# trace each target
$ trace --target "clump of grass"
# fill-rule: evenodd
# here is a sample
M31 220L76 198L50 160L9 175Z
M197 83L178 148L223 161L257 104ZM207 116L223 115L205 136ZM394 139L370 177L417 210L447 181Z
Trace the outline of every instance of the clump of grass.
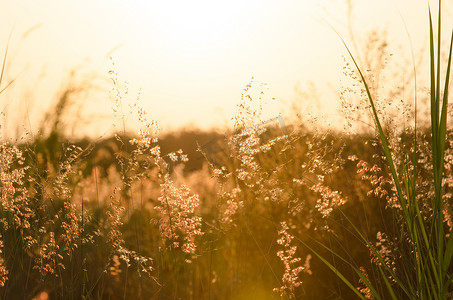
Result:
M401 142L412 143L412 149L408 154L395 153L395 149L391 149L389 140L385 133L376 105L375 98L361 69L352 54L346 46L364 87L378 134L382 149L393 184L395 196L393 208L399 225L398 236L403 242L404 249L400 249L403 262L400 269L396 269L392 261L388 260L384 243L388 240L380 234L378 244L374 246L370 239L366 238L347 215L343 214L372 255L377 276L374 283L369 277L367 272L362 268L357 267L350 261L342 257L328 247L324 246L331 254L350 266L359 278L364 288L359 289L328 260L310 247L306 245L361 299L402 299L445 299L452 296L452 272L451 261L453 254L453 240L450 227L447 223L449 219L444 198L445 179L445 156L447 144L447 110L453 36L451 40L446 70L443 79L441 73L441 2L440 0L437 27L437 44L434 39L433 21L429 10L430 38L430 56L431 150L432 159L429 167L432 172L432 195L419 188L419 159L420 137L417 129L416 116L412 138ZM442 79L444 83L443 92L441 89ZM405 159L399 160L400 154Z

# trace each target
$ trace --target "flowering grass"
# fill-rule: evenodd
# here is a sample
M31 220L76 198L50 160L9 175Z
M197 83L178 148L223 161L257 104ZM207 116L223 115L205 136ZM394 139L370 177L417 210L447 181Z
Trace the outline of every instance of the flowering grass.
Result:
M137 103L126 108L127 89L120 81L116 72L111 70L113 111L119 125L114 136L97 140L70 141L57 125L17 144L3 140L0 152L0 299L34 299L38 296L51 299L411 299L446 299L451 296L453 240L450 234L453 224L453 132L447 121L447 111L451 48L444 79L440 74L440 40L435 46L433 28L431 24L431 88L430 93L431 127L418 126L416 113L413 128L390 122L376 89L369 82L374 76L362 73L357 62L351 57L358 72L346 71L349 76L357 78L364 87L358 97L363 101L357 107L370 110L377 134L364 131L354 134L338 129L320 129L317 122L299 118L290 123L280 115L271 119L263 117L261 106L262 86L251 80L244 88L233 128L222 135L212 132L186 132L163 135L157 123ZM136 134L127 134L127 120L136 118L142 126ZM54 120L64 119L65 105L71 105L62 99ZM0 96L11 83L2 85L6 53L0 78ZM380 62L385 53L379 42L375 40ZM347 104L347 93L341 94L346 110L355 106ZM355 121L350 114L346 122ZM441 24L439 12L438 37Z
M404 154L406 159L398 166L396 162L397 158L390 148L388 138L384 132L368 83L356 61L347 47L365 89L389 171L396 196L395 202L400 226L398 233L399 237L406 240L408 251L403 254L401 258L404 262L404 267L397 270L388 258L388 249L379 249L386 241L379 232L378 238L379 242L376 246L354 226L354 222L344 215L352 225L357 233L370 250L373 260L380 275L377 283L371 282L363 268L351 266L359 277L365 289L358 289L333 265L320 255L315 253L336 275L362 299L446 299L451 296L452 273L451 262L453 251L453 238L451 234L451 218L446 208L444 193L445 185L445 156L447 141L447 111L453 36L452 35L445 74L443 93L441 89L441 59L440 55L441 47L441 1L439 1L439 9L437 29L438 40L436 45L434 38L432 17L429 11L430 37L430 75L431 87L430 92L431 114L431 167L433 175L432 187L433 191L428 203L426 198L429 194L421 194L417 181L419 174L418 150L420 141L418 136L416 118L414 127L412 151ZM421 205L428 205L430 214L423 217L423 209ZM350 263L333 251L331 252L345 262ZM434 52L437 45L437 54Z

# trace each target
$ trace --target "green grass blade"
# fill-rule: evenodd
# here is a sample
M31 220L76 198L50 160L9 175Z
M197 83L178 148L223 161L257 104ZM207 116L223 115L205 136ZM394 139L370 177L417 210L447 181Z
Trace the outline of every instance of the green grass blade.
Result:
M441 164L440 175L442 175L445 147L446 140L447 122L447 114L448 94L450 78L451 62L452 55L453 33L452 33L450 43L449 55L448 58L446 75L444 91L442 103L442 107L440 123L440 130L439 134L440 146L440 157L439 157Z
M361 278L364 283L370 290L370 291L376 299L377 300L381 299L380 295L379 294L371 283L365 275L356 267L350 262L341 256L331 249L320 242L316 240L313 240L325 249L351 267L357 275ZM298 239L301 243L306 244L301 240L297 238L295 239Z
M392 298L392 299L397 300L399 300L398 299L390 284L381 267L379 265L379 270L381 274L381 276L384 280L386 286Z
M436 84L436 93L437 113L437 117L439 116L439 112L440 96L440 72L441 50L441 0L439 0L438 3L438 20L437 45L437 63ZM438 122L438 119L436 119L436 122Z
M440 127L441 125L441 147L442 163L444 158L445 145L446 141L447 113L448 93L448 89L450 78L450 74L452 55L453 35L452 31L450 42L450 47L448 60L447 67L443 99L442 113ZM453 253L453 242L452 233L450 230L450 235L448 239L447 245L444 253L443 260L441 265L442 269L442 273L446 275L451 262L452 257ZM442 230L442 242L443 240L443 228L442 224L443 222L443 218L440 226ZM446 292L448 289L448 285L443 287ZM439 200L442 201L442 199Z
M381 265L385 267L386 270L404 292L404 293L410 297L411 295L408 290L391 268L387 265L381 256L376 249L363 235L360 231L354 224L340 208L339 210L346 219L364 242L369 248L374 256L378 259Z
M336 274L336 276L340 278L360 299L366 300L366 299L357 289L341 272L339 272L337 268L330 263L317 252L312 248L306 244L306 243L299 239L298 240L314 254L330 269ZM331 251L334 254L338 257L339 257L335 252ZM344 261L348 263L350 263L345 260ZM331 250L326 247L329 251ZM325 246L321 244L324 248Z
M399 202L400 200L405 220L410 220L407 210L406 202L403 195L401 186L399 182L396 170L388 143L388 141L385 135L378 116L377 112L369 87L363 74L355 59L344 40L342 40L355 66L358 71L366 91L368 99L372 109L374 119L379 132L380 139L386 158L389 167L391 172L393 181L397 191Z
M453 254L453 232L450 231L450 236L449 236L445 252L443 262L444 263L443 267L446 272L450 266L451 261Z
M437 136L438 116L438 103L436 103L436 88L435 67L434 56L435 58L434 51L434 36L433 31L432 18L430 8L429 11L430 38L429 36L430 42L430 80L431 86L430 90L431 108L431 119L432 141L432 152L437 154L437 141L435 137ZM432 162L433 160L433 170L437 169L437 161L433 155ZM438 182L435 173L434 178L435 182Z
M451 274L447 277L446 281L445 286L446 291L448 289L449 285L453 283L453 274Z

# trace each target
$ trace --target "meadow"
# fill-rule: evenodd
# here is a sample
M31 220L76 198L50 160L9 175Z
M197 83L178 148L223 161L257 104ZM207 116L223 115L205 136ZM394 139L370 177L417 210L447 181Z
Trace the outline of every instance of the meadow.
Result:
M72 90L68 89L49 112L48 121L40 134L30 132L16 142L4 138L0 146L0 299L421 299L453 299L453 239L450 234L453 226L453 132L448 92L451 57L451 42L444 44L434 36L441 36L441 9L435 20L431 20L429 61L431 66L425 91L414 87L414 96L408 97L393 83L396 79L416 81L411 70L400 69L397 77L385 81L383 75L388 68L393 72L384 38L370 34L367 52L371 60L358 61L353 55L346 57L345 76L352 84L340 91L345 126L324 127L320 120L303 115L263 117L260 102L260 84L251 80L243 89L233 127L222 132L189 130L164 134L151 115L140 107L140 101L126 110L122 103L125 92L118 73L111 71L114 114L117 131L113 136L75 140L65 132L65 111ZM125 114L140 123L140 130L133 132L128 129ZM6 55L0 80L0 91L4 92L10 83L2 81Z

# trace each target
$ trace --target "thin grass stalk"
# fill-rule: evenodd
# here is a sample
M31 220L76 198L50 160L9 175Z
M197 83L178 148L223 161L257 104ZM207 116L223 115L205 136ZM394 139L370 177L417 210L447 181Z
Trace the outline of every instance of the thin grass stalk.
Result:
M321 255L302 240L298 239L303 245L313 253L330 269L335 273L337 277L338 277L361 299L366 300L366 299L352 284L341 272L340 273L336 267L335 267L330 263ZM338 255L333 251L327 247L321 244L324 247L332 253L347 263L350 264L349 262ZM362 276L367 280L363 275L364 274L358 276ZM353 269L356 270L356 268L352 266Z
M13 29L11 29L6 45L5 51L3 57L2 65L0 73L0 94L6 90L15 80L16 79L13 79L9 82L2 88L1 89L1 84L2 84L6 66L8 54L9 47L11 38L13 31Z
M0 86L1 84L2 83L5 70L6 64L8 53L8 52L10 41L11 36L12 32L11 32L8 38L5 51L3 58L3 60L0 75Z

